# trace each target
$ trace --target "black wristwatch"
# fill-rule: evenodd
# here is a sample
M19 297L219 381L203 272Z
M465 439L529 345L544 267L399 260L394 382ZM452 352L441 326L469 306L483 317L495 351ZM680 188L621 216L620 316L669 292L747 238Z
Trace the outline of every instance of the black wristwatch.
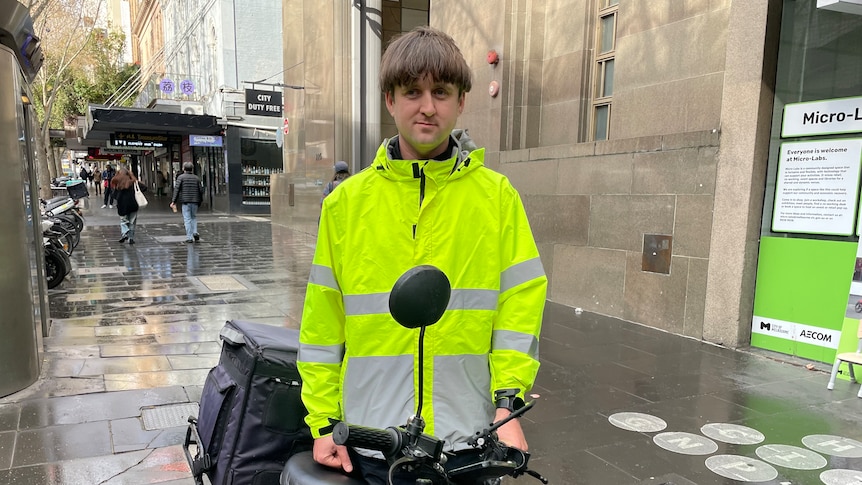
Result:
M518 397L519 389L501 389L494 392L494 396L496 408L501 409L506 409L510 412L513 412L523 407L525 404L522 398Z

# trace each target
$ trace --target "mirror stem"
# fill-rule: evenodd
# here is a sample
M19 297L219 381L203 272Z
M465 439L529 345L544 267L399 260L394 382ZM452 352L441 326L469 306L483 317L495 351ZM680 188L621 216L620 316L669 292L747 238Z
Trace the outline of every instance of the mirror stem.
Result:
M419 383L418 388L418 402L416 414L416 417L421 418L424 396L423 394L424 390L424 339L426 326L422 325L420 329L418 356L419 365L418 374L419 374L418 379Z

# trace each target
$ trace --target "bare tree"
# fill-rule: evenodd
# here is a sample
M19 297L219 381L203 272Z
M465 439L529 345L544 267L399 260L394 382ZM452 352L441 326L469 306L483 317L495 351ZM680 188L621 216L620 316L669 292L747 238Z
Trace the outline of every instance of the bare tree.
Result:
M39 156L41 160L39 173L40 197L47 198L51 196L50 180L62 172L61 164L52 147L50 132L53 108L62 84L69 81L68 72L70 67L85 49L92 38L91 32L97 27L104 0L28 0L28 5L37 36L41 38L45 59L32 87L35 100L34 106L40 118L39 131L36 138Z

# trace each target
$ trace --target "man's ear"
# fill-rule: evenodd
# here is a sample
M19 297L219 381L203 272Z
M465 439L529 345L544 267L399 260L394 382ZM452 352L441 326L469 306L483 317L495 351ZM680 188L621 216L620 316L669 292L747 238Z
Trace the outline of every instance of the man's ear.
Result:
M385 94L385 102L388 112L389 110L390 115L394 116L394 97L392 92L388 90Z
M461 92L459 97L459 101L458 114L462 114L465 104L466 96L466 92Z

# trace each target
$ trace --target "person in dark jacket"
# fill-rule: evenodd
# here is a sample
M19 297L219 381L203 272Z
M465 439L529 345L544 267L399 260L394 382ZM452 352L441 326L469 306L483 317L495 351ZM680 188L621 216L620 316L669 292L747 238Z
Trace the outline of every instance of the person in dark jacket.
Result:
M101 173L101 178L105 187L104 200L103 204L100 208L113 208L114 203L116 199L112 192L113 185L111 183L112 178L114 177L116 172L111 166L112 165L107 165L105 170Z
M131 244L135 244L135 234L136 224L139 207L135 199L135 193L134 184L138 184L138 186L142 192L146 192L146 186L140 183L128 169L123 168L111 178L110 188L116 201L117 211L120 218L121 237L119 242L123 243L127 241Z
M195 165L191 162L185 162L183 165L183 173L177 177L174 188L170 207L176 211L177 204L181 204L186 234L186 238L185 243L191 243L198 242L200 239L197 229L197 221L196 219L197 211L202 201L204 189L198 176L193 173Z

